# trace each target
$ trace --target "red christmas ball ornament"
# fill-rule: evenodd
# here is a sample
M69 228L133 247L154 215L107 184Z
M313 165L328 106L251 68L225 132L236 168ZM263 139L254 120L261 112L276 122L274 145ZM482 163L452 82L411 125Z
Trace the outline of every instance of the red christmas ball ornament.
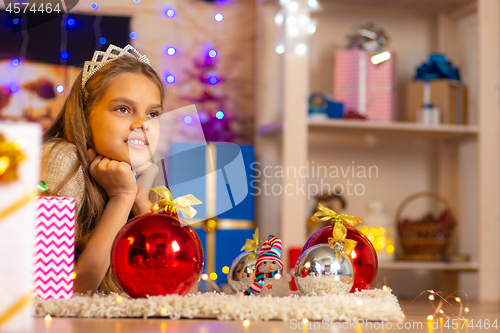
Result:
M197 282L203 267L203 249L199 238L195 231L188 225L181 225L174 211L165 213L152 213L141 215L129 221L118 233L113 244L111 256L111 265L114 276L123 290L132 297L137 298L152 296L172 294L185 295Z
M350 292L355 292L357 287L358 290L369 289L376 276L378 267L378 260L376 252L368 238L356 229L346 225L347 231L346 239L350 239L357 242L355 249L351 252L350 257L353 264L355 277L353 286ZM328 238L332 237L333 230L333 226L328 226L318 231L311 236L302 249L302 254L309 248L318 244L328 244Z

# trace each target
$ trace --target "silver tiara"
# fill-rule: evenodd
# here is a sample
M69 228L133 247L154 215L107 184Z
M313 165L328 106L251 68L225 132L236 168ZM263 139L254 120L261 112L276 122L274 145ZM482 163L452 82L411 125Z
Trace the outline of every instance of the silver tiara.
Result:
M101 68L112 61L116 59L125 55L131 56L148 65L151 66L150 62L146 55L142 55L133 47L129 44L124 48L122 49L114 45L110 44L108 48L105 52L99 51L95 51L92 61L86 61L83 69L82 76L82 91L83 91L87 82L93 74L94 74Z

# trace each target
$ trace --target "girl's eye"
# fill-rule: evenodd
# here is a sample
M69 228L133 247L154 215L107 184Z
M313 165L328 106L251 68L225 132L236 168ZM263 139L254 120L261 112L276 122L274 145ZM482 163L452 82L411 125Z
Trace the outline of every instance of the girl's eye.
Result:
M157 111L153 111L149 113L148 116L155 119L156 117L157 119L160 115L161 114Z
M118 111L120 113L125 113L130 111L125 107L119 107L114 110Z

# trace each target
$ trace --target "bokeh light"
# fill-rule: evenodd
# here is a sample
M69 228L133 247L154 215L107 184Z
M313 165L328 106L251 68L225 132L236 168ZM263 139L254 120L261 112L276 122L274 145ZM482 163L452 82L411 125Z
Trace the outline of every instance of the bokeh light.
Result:
M172 18L175 17L176 13L174 9L170 8L169 8L165 10L165 14L168 18Z
M172 56L176 54L176 49L173 47L168 47L167 50L167 54L170 56Z
M175 76L171 74L169 74L168 76L167 74L166 81L169 84L173 84L175 81Z

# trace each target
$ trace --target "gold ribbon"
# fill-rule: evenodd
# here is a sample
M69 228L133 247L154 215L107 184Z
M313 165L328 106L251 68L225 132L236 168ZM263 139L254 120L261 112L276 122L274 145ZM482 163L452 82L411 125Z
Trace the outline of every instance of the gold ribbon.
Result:
M245 229L254 229L255 224L253 221L249 220L226 219L213 218L216 222L216 229L219 230ZM207 228L206 224L207 220L202 221L190 224L193 228Z
M163 198L153 204L150 209L154 212L166 211L170 209L175 210L181 212L183 216L187 219L192 219L196 215L197 211L191 206L203 203L193 195L190 194L173 199L170 190L164 186L160 186L153 189L153 191Z
M22 148L18 144L6 140L3 134L0 134L0 182L8 182L13 181L18 179L17 170L18 164L24 160L25 156L22 152Z
M27 204L36 197L37 197L38 192L36 189L31 191L9 206L1 211L0 210L0 222L2 222L1 219L2 220L9 215L13 213Z
M259 243L259 231L257 227L253 235L253 239L246 239L246 243L245 244L241 249L241 251L246 250L244 251L251 252L248 256L247 259L254 259L256 256Z
M332 249L334 245L337 241L338 242L342 244L344 248L344 252L348 255L353 251L356 246L357 242L353 240L347 239L346 238L347 230L345 226L341 223L335 223L333 230L333 237L328 237L328 243L331 245Z
M202 222L203 229L207 232L210 233L212 233L218 230L219 226L218 222L216 218L212 218Z
M38 191L37 189L34 189L6 208L0 211L0 222L9 215L15 212L30 202L36 197L37 197ZM31 300L31 292L24 296L5 311L2 313L0 313L0 327L14 316L26 306Z
M4 136L0 133L0 182L10 182L18 179L17 170L18 165L25 159L25 155L22 153L22 149L18 144L7 141ZM30 303L32 298L31 292L29 292L0 314L0 327L2 326L23 309L26 305ZM30 202L37 196L38 192L35 188L7 207L0 211L0 223L8 216L17 211Z
M334 211L326 207L319 203L318 207L319 211L314 214L311 218L312 221L317 222L323 222L327 221L332 220L332 225L338 222L343 223L351 227L355 227L361 223L362 218L352 216L343 214L338 214Z
M209 274L215 271L215 263L216 257L215 259L216 247L216 236L215 232L217 231L218 225L216 218L212 218L207 220L203 222L204 228L206 232L206 236L207 258L207 271ZM213 290L213 286L209 284L209 291Z
M19 312L27 305L31 302L32 296L31 297L31 292L29 292L10 307L7 310L0 314L0 327L7 322Z

